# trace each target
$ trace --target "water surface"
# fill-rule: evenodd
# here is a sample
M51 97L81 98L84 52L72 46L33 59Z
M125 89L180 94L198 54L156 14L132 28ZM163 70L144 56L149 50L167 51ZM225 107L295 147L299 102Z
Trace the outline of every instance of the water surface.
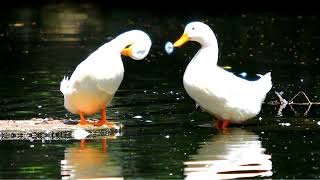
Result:
M273 91L284 91L283 97L289 100L299 91L304 91L313 102L319 101L320 74L318 73L320 38L318 34L320 26L319 16L289 16L270 13L246 13L235 15L214 15L204 12L185 14L164 13L123 9L112 9L104 10L96 4L84 3L75 4L71 3L51 4L47 3L33 7L27 6L3 7L0 28L0 97L0 119L30 119L34 117L63 119L67 118L78 119L77 115L70 114L63 106L63 96L59 90L60 82L64 75L70 75L78 64L101 45L124 31L135 28L144 30L150 34L153 44L151 51L146 59L138 62L124 57L125 77L107 112L108 120L122 122L126 127L119 136L94 139L57 141L53 140L33 141L0 141L1 160L0 165L0 178L13 178L26 179L111 177L129 179L195 179L237 177L282 179L291 178L319 178L319 150L318 139L319 129L318 124L319 106L313 105L307 115L303 115L307 107L294 106L296 113L287 106L283 111L283 117L276 117L279 107L269 102L278 100ZM195 105L183 89L182 78L185 68L200 46L191 42L169 55L165 53L164 46L167 41L175 41L182 34L185 24L194 20L201 20L209 24L217 36L219 44L219 66L232 66L231 71L238 75L245 71L248 79L257 79L256 75L272 71L273 88L268 94L261 113L253 120L262 124L231 127L229 132L221 132L212 127L212 117L198 110L194 110ZM297 97L296 102L305 102L305 98ZM92 118L98 118L100 114L95 114Z

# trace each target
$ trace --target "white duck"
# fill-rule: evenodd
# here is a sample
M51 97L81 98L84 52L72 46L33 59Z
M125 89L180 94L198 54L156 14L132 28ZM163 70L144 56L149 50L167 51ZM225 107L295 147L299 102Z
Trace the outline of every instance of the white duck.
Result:
M100 122L93 124L99 126L105 125L109 126L113 124L106 120L106 106L108 106L119 87L122 81L124 73L124 69L121 57L121 54L128 56L136 60L140 60L146 57L149 52L151 45L151 41L148 35L142 31L138 30L131 30L120 35L109 42L103 45L78 65L70 78L66 77L61 81L60 90L64 96L64 105L66 109L72 113L80 115L80 125L90 125L91 123L87 122L84 115L93 114L101 110L102 112L102 116Z
M201 22L191 22L185 27L184 34L174 43L174 47L178 47L189 41L195 41L201 44L201 48L193 58L186 68L183 79L184 88L188 94L204 110L216 117L218 120L217 124L218 128L226 128L230 122L233 123L240 123L246 120L254 117L260 112L262 104L267 94L270 90L272 86L271 77L271 72L267 73L258 80L254 81L250 81L240 78L229 72L217 66L218 56L218 45L217 40L213 32L208 25Z

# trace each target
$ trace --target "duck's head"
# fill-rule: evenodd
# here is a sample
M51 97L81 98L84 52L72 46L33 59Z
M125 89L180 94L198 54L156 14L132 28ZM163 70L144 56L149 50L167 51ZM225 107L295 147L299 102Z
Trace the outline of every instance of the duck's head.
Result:
M186 25L183 35L175 42L173 46L175 47L179 47L181 46L188 41L195 41L199 43L204 46L206 45L210 45L214 43L216 43L216 38L213 32L209 26L201 22L192 22Z
M135 60L141 60L145 58L148 54L151 47L151 40L149 36L144 32L139 30L133 30L125 33L126 36L125 39L127 42L126 47L121 50L121 54L127 56L128 56Z

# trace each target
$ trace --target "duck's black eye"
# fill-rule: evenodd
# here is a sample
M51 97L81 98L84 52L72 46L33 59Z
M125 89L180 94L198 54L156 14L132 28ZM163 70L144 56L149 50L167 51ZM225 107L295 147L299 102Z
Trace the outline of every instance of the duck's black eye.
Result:
M194 26L193 28L192 26L192 30L195 30Z
M125 47L126 48L128 48L132 45L130 44Z

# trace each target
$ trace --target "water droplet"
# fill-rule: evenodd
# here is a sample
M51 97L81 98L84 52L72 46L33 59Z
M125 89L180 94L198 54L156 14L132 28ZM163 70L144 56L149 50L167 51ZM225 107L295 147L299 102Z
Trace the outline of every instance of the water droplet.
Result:
M288 123L279 123L279 125L284 126L290 126L292 124Z
M168 135L166 135L165 138L169 139L171 137Z
M139 115L136 116L135 116L132 118L140 119L143 117Z
M247 73L245 72L243 72L239 74L240 76L245 77L247 76Z
M66 165L67 164L67 160L61 160L61 165Z
M172 43L170 42L166 42L165 47L165 52L166 50L167 54L171 54L173 52L174 48Z

